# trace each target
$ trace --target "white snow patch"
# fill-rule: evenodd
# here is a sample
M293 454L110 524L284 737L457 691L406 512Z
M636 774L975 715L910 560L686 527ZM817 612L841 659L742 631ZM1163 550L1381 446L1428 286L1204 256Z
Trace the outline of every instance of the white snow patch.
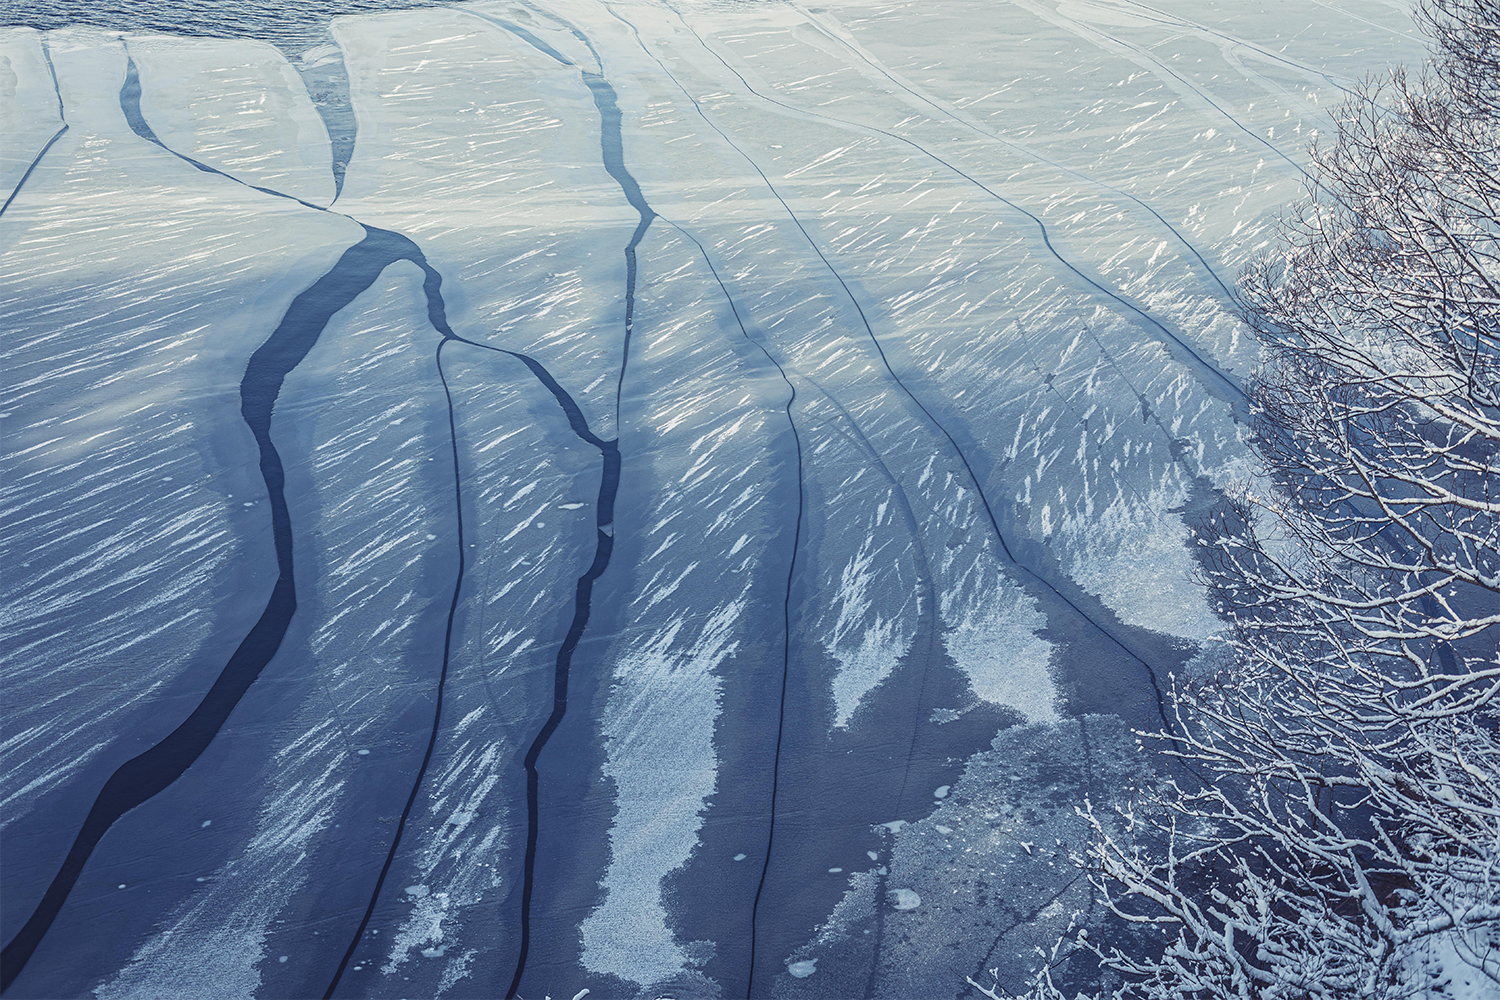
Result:
M688 958L669 927L662 897L662 878L684 863L696 845L705 801L716 789L717 761L713 744L714 725L720 711L720 682L712 671L738 648L733 628L749 601L745 593L710 616L691 645L679 646L677 639L689 626L683 615L626 654L614 671L615 683L603 716L607 758L603 770L615 783L619 801L610 833L611 861L603 881L606 898L582 923L582 963L593 973L611 975L643 985L665 979L688 968Z
M1016 709L1032 722L1054 722L1058 720L1057 695L1048 667L1051 647L1035 633L1045 625L1045 617L1018 590L1003 591L999 600L985 607L971 608L947 634L947 648L959 668L967 674L974 693L981 699Z
M914 636L914 629L898 635L897 622L879 614L869 615L873 600L870 590L875 578L876 537L872 531L859 550L842 571L839 589L833 601L838 613L826 648L840 665L832 682L836 727L847 726L862 698L890 675L909 648Z
M904 911L917 909L921 903L920 896L916 891L904 888L891 890L889 897L895 909Z

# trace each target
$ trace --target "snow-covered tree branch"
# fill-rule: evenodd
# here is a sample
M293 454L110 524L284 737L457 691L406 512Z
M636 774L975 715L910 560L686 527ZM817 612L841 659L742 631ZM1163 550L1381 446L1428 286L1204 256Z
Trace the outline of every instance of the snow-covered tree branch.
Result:
M1085 808L1096 840L1085 862L1115 915L1165 928L1169 943L1160 955L1137 955L1079 939L1125 979L1118 995L1142 997L1395 997L1500 994L1500 319L1500 5L1491 0L1431 0L1419 10L1434 40L1434 59L1420 76L1395 71L1342 109L1332 136L1314 149L1316 183L1307 204L1286 221L1281 248L1242 277L1243 311L1265 348L1264 362L1250 391L1259 410L1253 443L1265 466L1264 487L1242 490L1200 534L1205 578L1233 627L1234 665L1218 676L1181 682L1172 690L1176 730L1156 737L1184 776L1111 809ZM1045 980L1036 995L1059 995Z

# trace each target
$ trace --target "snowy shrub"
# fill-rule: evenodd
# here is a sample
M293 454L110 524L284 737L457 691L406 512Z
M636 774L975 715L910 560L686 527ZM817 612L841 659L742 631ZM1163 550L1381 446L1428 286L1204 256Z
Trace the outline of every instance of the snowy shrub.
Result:
M1095 842L1083 863L1115 916L1167 932L1165 951L1140 956L1080 935L1077 942L1124 978L1117 997L1358 998L1500 996L1500 518L1500 4L1495 0L1432 0L1419 11L1435 43L1432 64L1418 77L1395 71L1342 108L1330 140L1314 148L1315 180L1307 204L1284 222L1280 250L1248 269L1241 282L1243 309L1266 353L1250 391L1258 412L1253 441L1267 484L1232 497L1199 533L1205 578L1232 627L1236 663L1218 677L1179 682L1172 692L1174 730L1153 737L1176 766L1174 777L1110 809L1084 808ZM1060 997L1045 971L1033 994Z

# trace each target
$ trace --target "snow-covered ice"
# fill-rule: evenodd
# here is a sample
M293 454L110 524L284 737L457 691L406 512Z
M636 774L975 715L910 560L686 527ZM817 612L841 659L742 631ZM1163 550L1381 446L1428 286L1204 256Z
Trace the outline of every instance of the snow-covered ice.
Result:
M0 273L3 746L0 923L29 953L9 996L384 996L965 996L964 974L1019 985L1039 945L1098 914L1065 853L1082 834L1070 805L1085 793L1102 800L1150 767L1128 730L1159 723L1155 687L1215 652L1220 624L1193 575L1192 528L1230 483L1252 475L1242 383L1258 356L1228 291L1305 183L1306 144L1357 79L1422 52L1407 15L1393 5L1207 5L1165 0L725 3L721 0L489 0L340 16L297 43L142 27L119 11L0 29ZM107 826L58 895L44 896L112 774L143 788L185 720L198 755ZM268 655L244 691L234 687L241 642ZM232 708L212 732L193 729L231 694Z

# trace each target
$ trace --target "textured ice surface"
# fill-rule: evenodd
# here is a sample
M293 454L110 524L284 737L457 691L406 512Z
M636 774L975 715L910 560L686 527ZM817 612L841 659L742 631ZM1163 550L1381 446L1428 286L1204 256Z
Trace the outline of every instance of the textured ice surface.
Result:
M63 126L60 100L46 61L41 32L14 30L5 32L0 41L0 129L7 138L0 152L0 189L7 201L35 162L37 157Z
M142 110L160 139L169 147L248 182L325 206L334 197L329 136L298 74L282 54L269 45L229 39L184 39L146 36L129 40L129 50L138 67L142 86Z
M1066 855L1083 834L1071 807L1150 774L1127 732L1157 722L1154 684L1213 653L1219 624L1192 578L1191 530L1230 481L1250 475L1240 383L1257 358L1227 291L1304 183L1305 143L1356 79L1421 50L1396 6L950 0L920 5L489 1L333 19L326 45L295 64L263 42L96 30L0 28L0 275L3 730L3 938L18 939L110 774L189 720L265 607L278 571L268 484L284 476L297 607L278 650L192 766L106 832L7 996L158 997L337 996L961 996L965 975L1018 988L1041 945L1099 912ZM239 395L251 356L348 249L413 242L329 321L280 386L269 430L281 467L264 467ZM349 116L327 112L323 66L347 70Z

